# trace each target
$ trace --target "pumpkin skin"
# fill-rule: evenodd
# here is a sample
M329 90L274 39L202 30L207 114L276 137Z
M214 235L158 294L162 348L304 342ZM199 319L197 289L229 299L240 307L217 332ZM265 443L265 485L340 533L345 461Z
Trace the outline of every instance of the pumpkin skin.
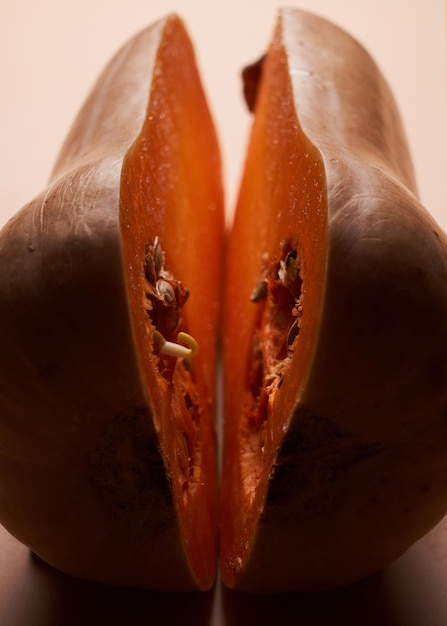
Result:
M442 518L447 510L447 328L447 244L445 236L418 200L410 157L396 105L382 75L365 50L345 32L322 18L297 10L281 10L272 42L264 60L246 72L246 92L254 109L253 127L227 254L224 305L225 422L222 491L221 571L224 583L231 588L255 592L309 591L340 586L367 576L395 559Z
M0 368L0 520L9 531L49 563L65 572L104 583L167 590L208 589L213 583L216 566L216 462L214 420L214 385L219 288L224 220L219 149L188 35L178 17L171 15L138 34L118 52L99 79L75 121L57 161L49 186L5 225L0 235L0 329L2 337ZM156 320L170 331L166 339L175 342L178 329L191 334L199 342L199 352L192 361L158 354L154 340L154 303L161 304ZM179 323L165 324L165 312L179 314L177 308L169 308L147 278L155 264L160 284L190 289L191 296L180 313Z

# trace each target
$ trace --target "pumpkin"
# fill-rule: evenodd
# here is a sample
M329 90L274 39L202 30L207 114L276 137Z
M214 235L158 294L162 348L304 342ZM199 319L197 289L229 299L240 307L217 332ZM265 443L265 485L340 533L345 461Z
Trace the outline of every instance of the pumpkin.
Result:
M399 115L387 84L367 52L339 27L304 11L280 10L275 34L265 58L245 70L245 95L255 115L236 211L223 263L224 218L219 147L188 36L180 19L171 15L139 33L117 53L98 80L64 143L48 186L5 225L0 234L0 522L49 564L71 574L103 583L172 591L210 589L215 577L219 528L222 582L230 588L259 592L315 590L348 584L385 566L437 523L446 512L447 366L447 239L418 200L413 171ZM221 298L222 310L225 423L220 513L218 520L215 381Z
M223 209L220 158L216 135L202 88L190 40L180 19L171 15L139 33L119 51L101 75L75 121L58 158L49 185L5 225L0 235L0 330L2 338L0 368L0 523L48 563L71 574L103 583L167 590L209 589L215 577L217 544L216 438L214 425L216 345L223 232Z
M226 259L223 322L225 390L225 425L222 482L221 570L224 583L231 588L253 592L306 591L340 586L362 578L391 562L444 517L447 507L447 239L418 200L412 165L396 105L382 75L366 51L346 33L327 20L298 10L280 10L277 27L265 58L245 71L245 92L255 115Z

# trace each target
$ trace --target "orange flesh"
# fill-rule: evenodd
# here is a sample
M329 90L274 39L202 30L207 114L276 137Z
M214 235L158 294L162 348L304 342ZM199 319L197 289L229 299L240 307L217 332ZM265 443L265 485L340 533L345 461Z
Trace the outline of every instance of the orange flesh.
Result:
M238 573L243 568L256 534L256 528L266 496L270 474L280 445L293 414L293 409L304 388L317 335L324 290L327 247L326 189L324 167L320 153L302 132L297 118L285 53L278 34L266 58L255 109L255 118L233 227L227 253L224 316L225 419L224 462L222 485L222 574L225 583L233 587ZM287 254L296 251L296 262L289 258L296 297L282 283ZM268 288L267 298L257 303L251 301L250 296L260 279L264 279ZM299 327L297 339L290 329L297 316Z
M137 348L155 424L159 437L184 538L185 550L200 586L210 586L214 575L216 558L216 485L214 411L215 358L223 226L223 205L217 142L195 66L189 42L174 32L162 41L156 60L147 115L143 129L126 156L123 167L121 186L121 225L130 303ZM199 342L199 353L186 367L182 359L159 355L154 344L155 317L147 311L145 255L157 237L163 250L166 270L191 293L180 313L180 324L165 339L175 342L179 330L187 332ZM164 321L162 312L157 323Z

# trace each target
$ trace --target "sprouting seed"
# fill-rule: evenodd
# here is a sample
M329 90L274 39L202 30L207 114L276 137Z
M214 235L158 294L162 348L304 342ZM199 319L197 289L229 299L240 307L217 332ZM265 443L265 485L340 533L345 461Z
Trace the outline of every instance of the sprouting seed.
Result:
M162 354L178 358L192 358L198 353L198 343L192 336L184 332L179 332L177 336L177 343L166 341L162 334L159 331L155 330L153 334L153 339L156 351Z

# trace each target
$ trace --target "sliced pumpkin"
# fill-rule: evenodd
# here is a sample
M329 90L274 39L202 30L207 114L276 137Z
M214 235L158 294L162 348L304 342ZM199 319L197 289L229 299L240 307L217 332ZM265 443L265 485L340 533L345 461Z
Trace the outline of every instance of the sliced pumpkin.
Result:
M368 575L392 561L441 519L447 509L447 420L447 244L445 236L418 201L408 149L394 100L379 70L364 49L346 33L322 18L297 10L281 10L273 40L264 59L245 71L245 91L255 114L233 227L228 242L224 302L225 429L222 498L221 570L224 583L235 589L259 592L314 590L339 586Z
M167 590L209 589L215 579L218 526L221 530L221 569L224 585L255 592L312 590L339 586L366 576L392 561L434 525L447 511L447 420L447 239L418 201L412 166L397 108L379 69L360 45L333 24L302 11L282 9L268 54L245 72L245 94L255 116L235 218L226 249L223 325L225 413L221 519L217 519L215 387L224 221L219 148L188 35L177 16L165 18L134 37L110 62L83 107L62 149L49 185L0 231L0 522L47 562L68 573L104 583Z
M0 520L11 532L47 562L68 573L105 583L169 590L208 589L214 581L217 551L215 405L215 363L223 230L223 207L219 148L189 39L181 20L171 15L135 36L116 55L104 71L79 114L58 158L49 186L6 225L0 235L0 328L2 339L0 362Z

